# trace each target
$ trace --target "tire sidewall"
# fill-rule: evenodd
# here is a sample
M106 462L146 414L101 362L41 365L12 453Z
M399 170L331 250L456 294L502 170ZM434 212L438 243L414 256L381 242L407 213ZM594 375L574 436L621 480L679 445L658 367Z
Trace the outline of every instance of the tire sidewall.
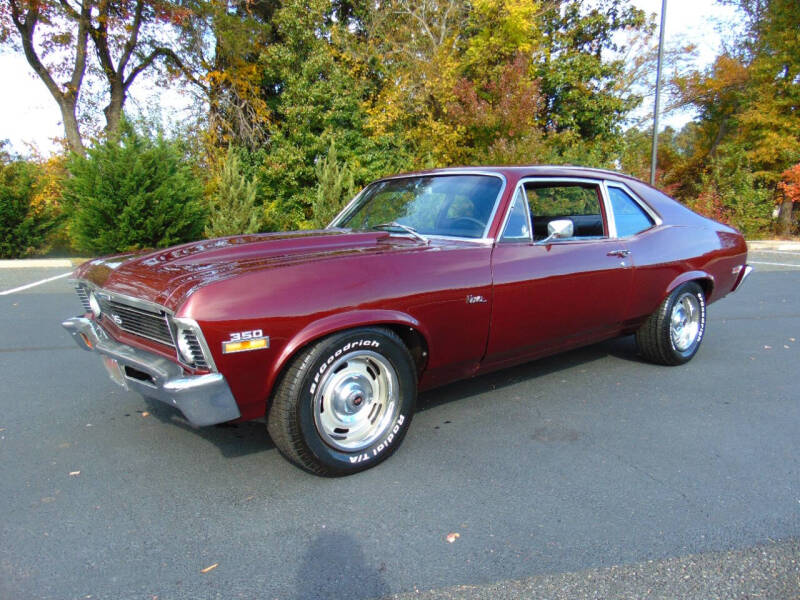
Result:
M307 447L320 463L341 473L351 473L372 467L389 457L402 441L408 429L413 416L416 399L416 375L409 355L402 343L377 329L364 329L333 336L319 345L309 358L307 371L303 377L297 400L298 404L297 411L300 432ZM314 417L313 406L317 386L322 380L329 364L349 354L360 350L367 350L378 353L387 359L395 370L398 382L398 415L382 436L369 446L357 452L350 453L335 449L324 442L317 429Z
M670 297L665 315L664 334L667 339L667 345L676 362L681 363L688 362L698 351L705 334L707 316L705 295L701 287L697 284L693 282L688 282L680 286L673 291ZM678 350L675 346L671 333L671 320L672 312L679 298L686 293L693 295L698 301L700 308L700 322L697 336L691 345L684 351Z

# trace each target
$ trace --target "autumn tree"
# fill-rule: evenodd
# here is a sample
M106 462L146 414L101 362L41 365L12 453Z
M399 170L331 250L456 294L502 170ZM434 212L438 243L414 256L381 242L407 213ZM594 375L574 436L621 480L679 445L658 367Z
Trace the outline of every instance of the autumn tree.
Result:
M0 42L23 52L30 66L45 85L59 106L69 147L74 151L83 154L84 146L78 116L86 74L95 74L105 93L105 131L112 134L117 132L130 88L140 74L165 60L180 68L182 61L168 42L170 25L181 21L185 11L179 4L157 0L2 0L0 12Z
M763 230L770 219L771 203L765 200L765 194L781 205L780 230L787 231L793 204L787 196L779 192L778 183L788 168L800 161L800 87L796 84L800 73L800 15L793 0L724 0L739 8L744 35L738 37L720 54L709 68L674 78L673 83L685 103L697 110L698 118L681 132L685 145L682 158L669 164L660 179L662 185L673 188L678 197L691 205L699 201L701 207L710 204L702 199L714 199L716 207L711 211L752 234L758 226Z
M224 149L230 144L254 151L268 142L273 121L269 99L279 90L271 90L263 75L269 66L266 62L266 49L278 41L278 34L273 24L275 12L282 3L278 0L263 0L243 2L229 2L225 0L190 0L183 3L187 13L181 24L180 49L181 70L188 78L200 102L206 106L205 132L209 146Z
M64 8L57 2L6 0L0 4L0 43L22 50L28 63L43 82L59 107L68 144L73 151L83 153L84 147L77 115L77 106L86 71L88 54L89 24L91 19L91 7L87 1L80 8L80 17L76 23L64 18Z
M778 233L782 235L788 235L791 231L793 223L793 210L800 205L800 162L782 173L781 180L778 184L780 207L778 226Z

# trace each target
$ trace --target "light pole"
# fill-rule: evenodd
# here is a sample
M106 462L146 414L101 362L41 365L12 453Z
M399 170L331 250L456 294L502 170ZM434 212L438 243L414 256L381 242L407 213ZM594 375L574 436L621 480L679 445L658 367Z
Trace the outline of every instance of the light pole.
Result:
M667 0L662 0L659 39L655 99L652 139L650 179L650 184L655 186L655 180L657 157L657 145L659 118L660 102L660 91L665 29L665 23Z

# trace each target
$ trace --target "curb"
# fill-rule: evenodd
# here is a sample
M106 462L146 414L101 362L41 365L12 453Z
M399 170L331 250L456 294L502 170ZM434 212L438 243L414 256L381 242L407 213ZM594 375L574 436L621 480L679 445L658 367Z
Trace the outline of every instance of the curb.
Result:
M769 250L792 251L800 251L800 242L781 240L748 240L747 245L749 250Z
M44 268L73 268L81 259L6 259L0 261L0 269Z

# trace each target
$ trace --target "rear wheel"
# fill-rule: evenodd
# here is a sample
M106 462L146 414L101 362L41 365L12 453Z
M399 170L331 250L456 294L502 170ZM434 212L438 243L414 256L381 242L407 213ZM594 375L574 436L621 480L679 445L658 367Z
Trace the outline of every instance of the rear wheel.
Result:
M381 328L359 328L324 338L301 352L292 362L277 387L268 415L268 430L277 447L290 461L307 470L322 475L345 475L371 467L388 458L400 444L410 424L416 399L416 374L411 356L402 341L392 331Z
M649 317L636 333L637 346L641 354L648 360L655 363L669 365L678 365L688 362L697 352L704 336L706 321L706 309L705 296L701 287L696 282L688 282L675 289Z

